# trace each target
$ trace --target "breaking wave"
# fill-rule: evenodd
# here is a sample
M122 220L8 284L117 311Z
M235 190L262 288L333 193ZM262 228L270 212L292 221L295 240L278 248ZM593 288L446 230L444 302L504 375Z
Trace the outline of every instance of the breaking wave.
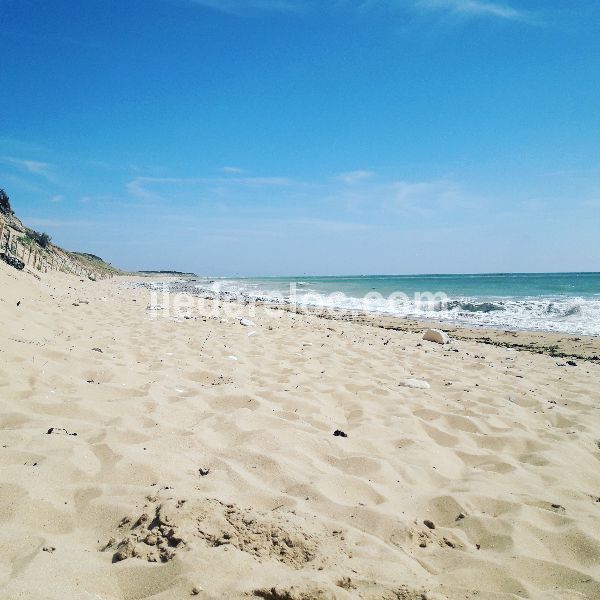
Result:
M367 279L362 290L340 284L339 291L331 293L331 285L327 288L317 281L294 282L294 292L290 294L290 281L272 283L264 280L245 280L220 279L182 282L184 286L197 288L202 292L218 294L228 298L287 304L294 302L300 306L320 307L356 311L417 319L439 321L471 326L513 330L535 330L587 335L600 335L600 294L585 297L563 295L549 296L448 296L441 292L429 295L393 293L384 295L373 290Z

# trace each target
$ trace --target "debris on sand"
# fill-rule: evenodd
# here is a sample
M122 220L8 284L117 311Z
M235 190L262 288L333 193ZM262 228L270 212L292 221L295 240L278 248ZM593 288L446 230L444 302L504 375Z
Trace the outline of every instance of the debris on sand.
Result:
M266 600L334 600L336 596L334 592L326 590L320 587L311 586L306 588L301 588L297 586L286 587L282 586L258 589L253 592L254 596Z
M69 433L66 429L62 428L61 428L52 427L47 430L46 434L48 435L53 434L65 434L71 436L75 436L79 435L75 432L73 433Z
M428 341L440 344L446 344L450 342L450 338L446 333L441 330L437 329L427 329L421 338L425 341Z
M397 385L416 389L429 389L430 385L427 381L423 380L415 379L407 379L402 381Z

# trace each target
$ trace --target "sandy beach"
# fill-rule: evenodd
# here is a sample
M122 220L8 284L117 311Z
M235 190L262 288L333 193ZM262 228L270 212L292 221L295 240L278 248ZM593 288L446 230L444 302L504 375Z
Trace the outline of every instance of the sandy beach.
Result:
M96 282L55 272L37 276L0 264L0 523L0 599L101 599L262 598L272 600L353 599L519 599L567 600L600 598L600 371L598 338L479 331L447 327L452 339L448 346L422 341L422 323L366 317L326 318L261 306L251 315L240 305L178 313L154 310L149 291L125 276Z

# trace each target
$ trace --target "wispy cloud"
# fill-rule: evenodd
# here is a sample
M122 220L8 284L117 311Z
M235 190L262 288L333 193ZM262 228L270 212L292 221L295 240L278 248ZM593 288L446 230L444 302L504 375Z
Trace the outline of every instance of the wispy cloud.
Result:
M128 193L138 198L146 200L156 200L167 199L176 193L189 192L210 192L214 195L222 195L222 190L246 188L271 188L291 186L295 181L285 177L247 177L195 178L137 177L128 183L126 187Z
M514 0L364 0L358 7L363 12L379 8L394 11L408 13L417 13L425 15L448 15L463 19L484 18L518 21L528 21L532 17L529 12L515 7Z
M130 200L146 202L148 208L153 210L166 209L170 206L186 206L190 214L221 214L238 215L287 213L297 219L309 219L315 225L315 210L320 215L331 214L348 217L348 228L356 229L370 223L374 213L399 217L430 215L441 216L457 208L473 207L475 200L457 183L449 179L438 179L419 181L377 177L370 170L347 171L337 175L316 180L297 180L276 176L254 177L186 178L138 177L126 184Z
M40 175L47 177L49 176L52 165L46 162L31 160L21 159L13 157L4 157L2 161L13 165L29 173Z
M361 181L372 178L375 174L373 172L365 170L357 170L340 173L336 178L349 185L355 184Z
M442 180L420 182L404 181L399 181L391 183L392 194L394 201L400 204L422 200L427 200L434 197L438 199L448 199L455 198L458 193L458 188L456 184L450 181Z
M401 216L405 217L442 216L457 209L474 206L478 203L462 186L453 180L445 179L437 179L421 181L393 179L389 180L364 181L360 186L344 186L339 189L334 189L332 193L337 202L346 210L367 215L372 212L380 214L387 214L391 217Z
M531 13L514 5L514 0L187 0L191 3L231 15L242 16L260 13L292 13L315 12L334 9L342 9L364 13L378 8L396 12L449 15L462 19L485 18L515 21L531 21Z
M466 16L494 17L496 18L514 20L521 20L526 17L525 13L507 4L484 0L417 0L416 4L417 8L423 8L429 10L443 10L450 11L456 14Z
M225 166L220 169L223 173L227 174L236 175L241 175L247 173L247 171L246 170L239 167L233 166Z
M204 6L211 9L233 15L242 15L260 11L277 12L296 12L302 8L302 3L292 0L190 0L192 3Z
M50 183L53 187L62 185L61 179L57 174L55 166L51 163L35 159L10 156L0 156L0 163L4 164L11 173L15 181L22 181L16 186L23 189L35 187L39 189L42 186L48 186Z

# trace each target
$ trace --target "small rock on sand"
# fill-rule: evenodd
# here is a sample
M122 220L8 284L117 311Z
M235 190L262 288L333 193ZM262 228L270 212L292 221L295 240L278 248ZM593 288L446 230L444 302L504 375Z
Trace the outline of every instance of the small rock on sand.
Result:
M450 342L449 336L444 332L438 329L427 329L423 335L422 339L425 341L429 341L434 342L440 344L446 344Z
M400 382L399 385L405 387L413 388L418 389L428 389L431 387L427 381L416 379L407 379Z
M245 318L241 318L240 320L240 324L243 326L254 326L255 324L250 320Z

